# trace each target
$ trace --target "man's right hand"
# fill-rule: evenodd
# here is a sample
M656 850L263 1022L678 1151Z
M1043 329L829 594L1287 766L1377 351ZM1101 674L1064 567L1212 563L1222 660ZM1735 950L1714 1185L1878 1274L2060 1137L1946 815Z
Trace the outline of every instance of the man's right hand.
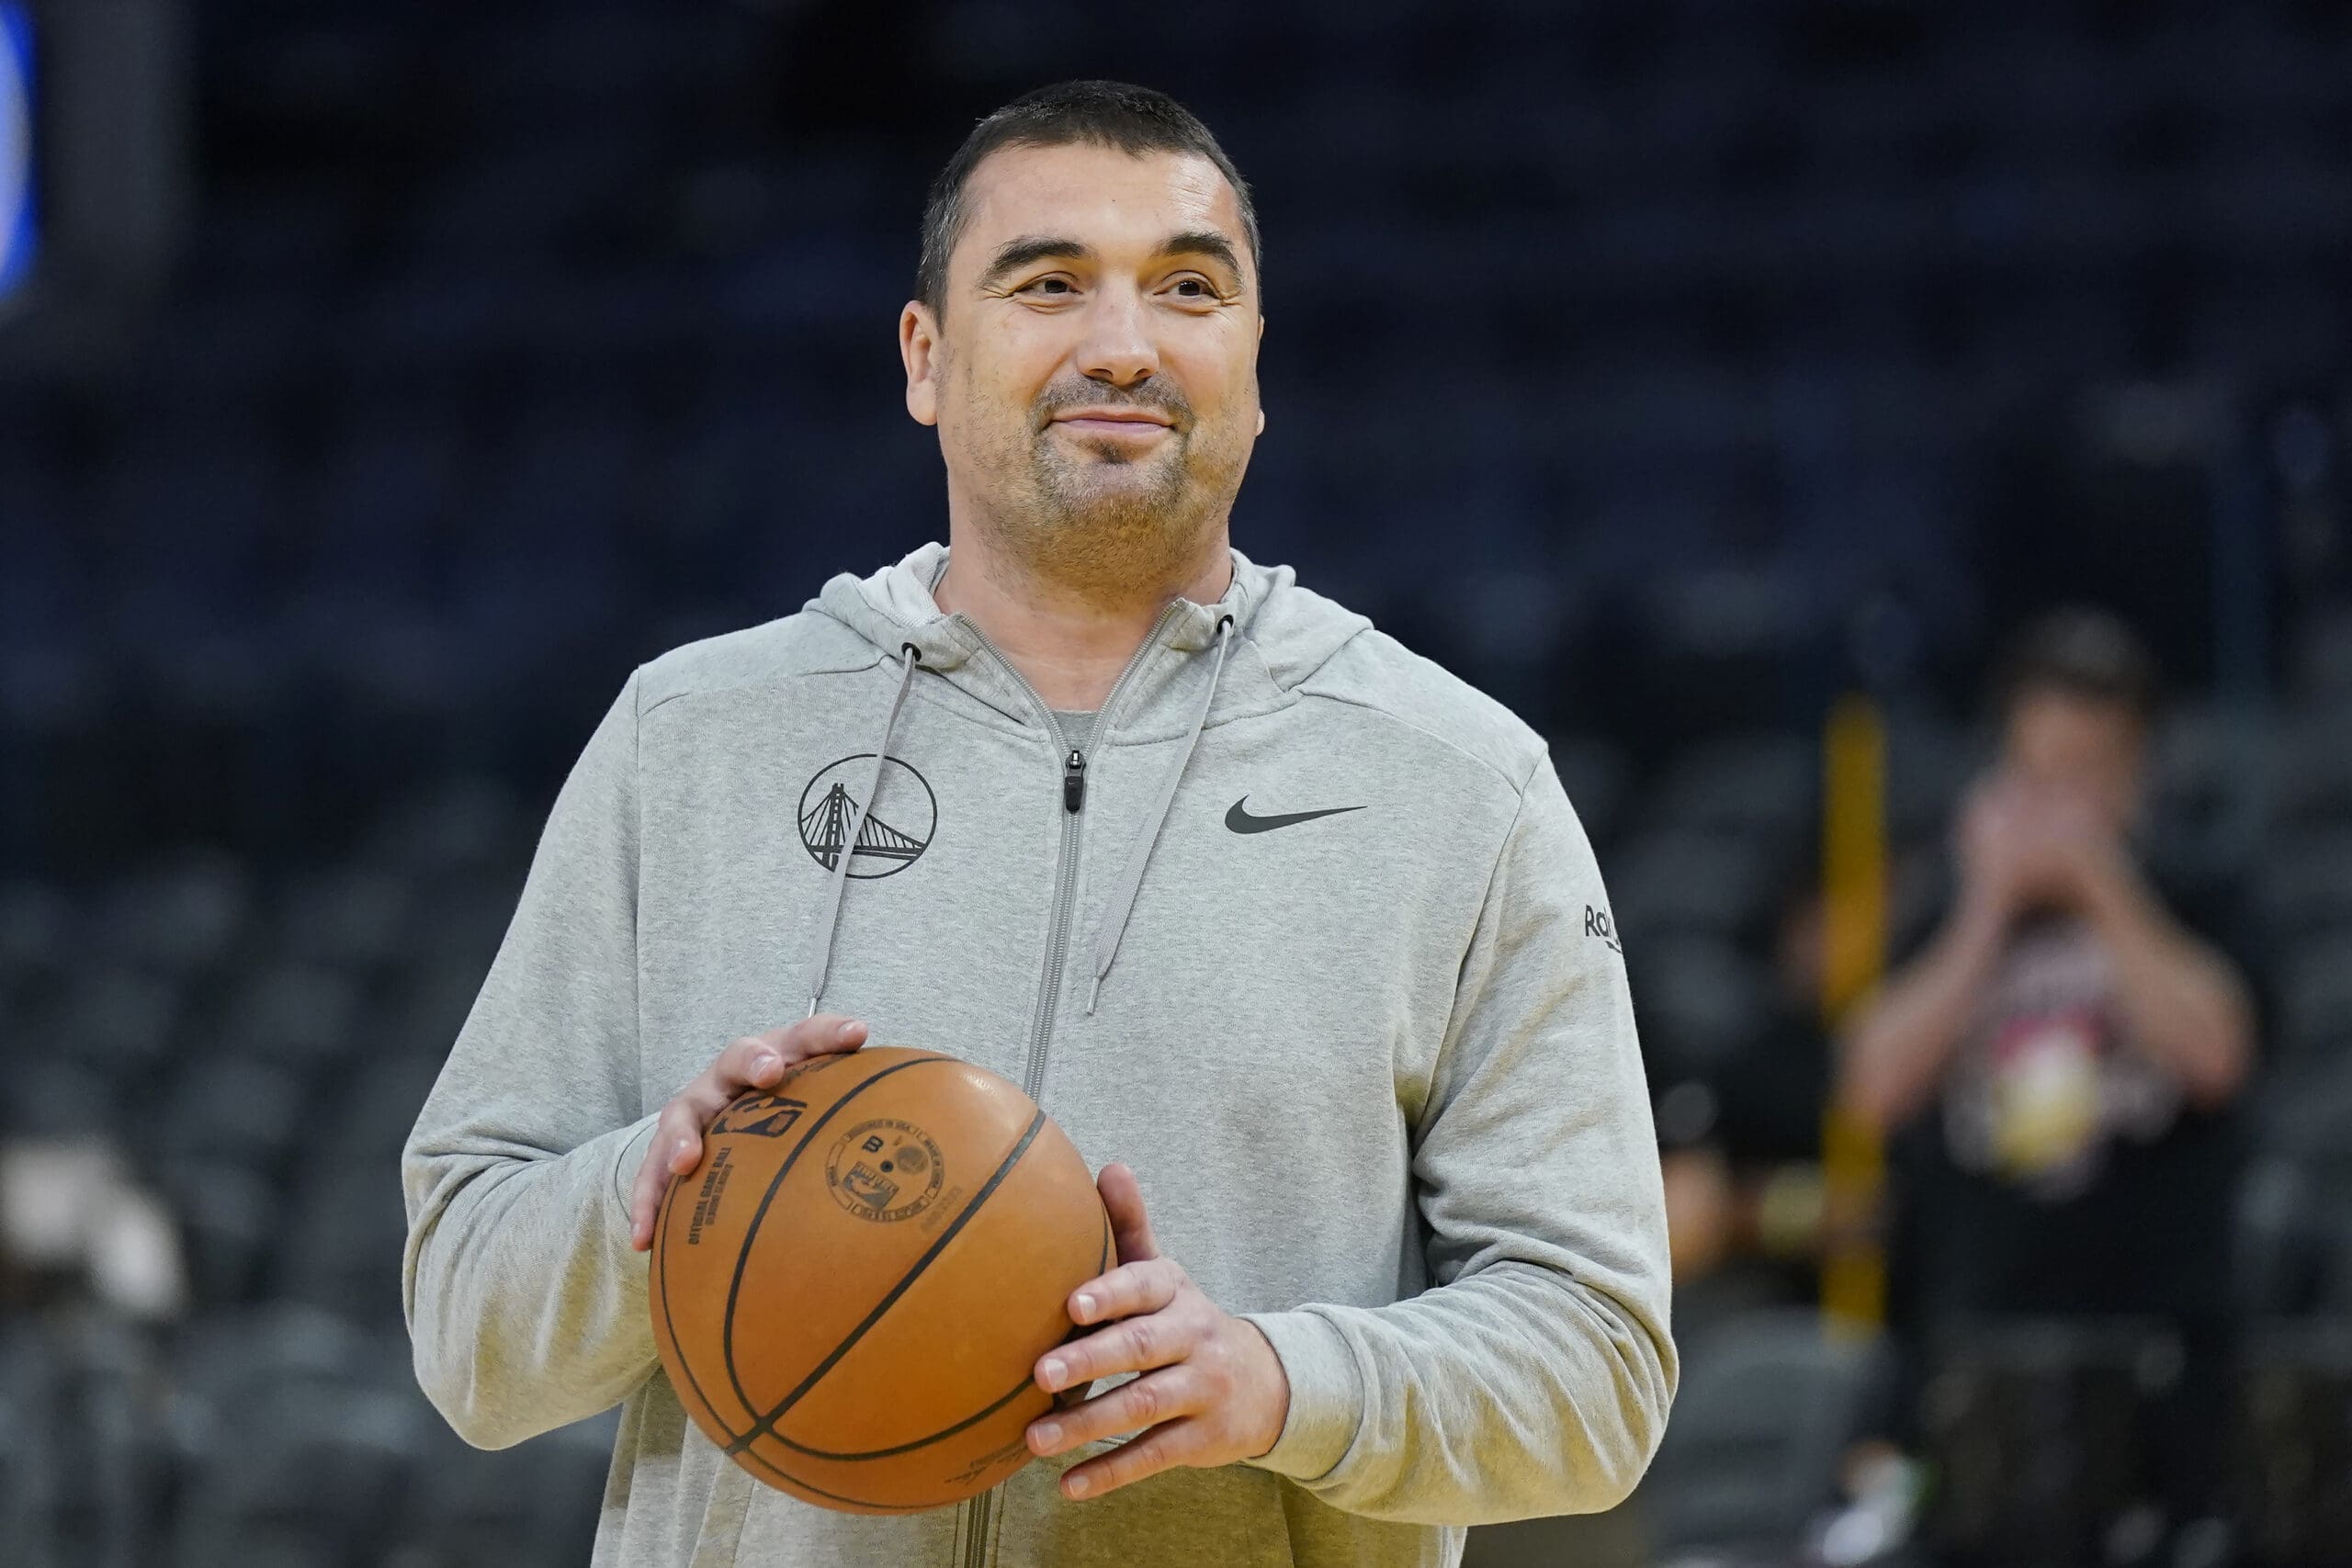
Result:
M635 1181L629 1207L632 1248L650 1250L663 1190L672 1177L692 1170L701 1158L703 1133L722 1109L746 1089L771 1088L794 1065L818 1055L855 1050L867 1040L867 1025L840 1015L818 1014L797 1022L730 1042L708 1068L686 1084L661 1112Z
M1965 896L1987 918L2002 924L2032 906L2066 908L2080 901L2083 867L2097 864L2101 852L2114 849L2110 836L2078 802L1996 773L1981 781L1970 791L1958 822L1957 835Z

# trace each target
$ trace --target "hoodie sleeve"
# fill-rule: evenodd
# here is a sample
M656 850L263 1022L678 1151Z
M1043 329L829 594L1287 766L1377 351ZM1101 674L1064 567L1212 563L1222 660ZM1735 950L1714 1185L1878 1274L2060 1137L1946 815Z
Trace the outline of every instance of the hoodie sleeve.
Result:
M1275 1449L1251 1463L1288 1477L1335 1507L1390 1521L1461 1525L1607 1509L1624 1498L1645 1469L1662 1433L1679 1371L1669 1332L1668 1257L1660 1170L1623 967L1592 852L1547 757L1527 781L1468 950L1412 1166L1435 1286L1418 1297L1379 1308L1320 1305L1251 1316L1277 1350L1292 1386L1289 1414Z
M402 1153L407 1232L403 1270L404 1306L421 1386L459 1435L478 1447L501 1448L613 1406L642 1382L658 1361L646 1306L647 1258L629 1247L626 1199L654 1122L641 1103L637 998L638 681L634 674L587 744L552 807L514 919L484 984Z

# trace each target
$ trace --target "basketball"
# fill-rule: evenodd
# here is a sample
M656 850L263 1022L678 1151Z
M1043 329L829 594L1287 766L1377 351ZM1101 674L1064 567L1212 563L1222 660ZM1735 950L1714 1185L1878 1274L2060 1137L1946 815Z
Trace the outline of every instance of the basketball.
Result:
M953 1504L998 1483L1029 1460L1024 1427L1057 1404L1031 1377L1037 1358L1075 1333L1065 1306L1070 1291L1114 1263L1110 1225L1085 1163L1061 1129L1012 1082L952 1056L907 1047L876 1046L801 1063L773 1088L741 1094L709 1126L701 1164L673 1180L662 1203L651 1252L649 1299L660 1357L684 1406L703 1432L760 1481L811 1503L856 1513L905 1513Z

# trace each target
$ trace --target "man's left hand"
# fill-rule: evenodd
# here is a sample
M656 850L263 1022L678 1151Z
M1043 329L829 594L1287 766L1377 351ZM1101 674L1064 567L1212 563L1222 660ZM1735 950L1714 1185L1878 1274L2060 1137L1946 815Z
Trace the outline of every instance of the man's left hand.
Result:
M1216 1307L1176 1262L1159 1255L1136 1179L1128 1167L1114 1163L1103 1168L1097 1183L1114 1232L1120 1265L1073 1291L1068 1305L1073 1323L1108 1326L1052 1350L1036 1363L1035 1382L1049 1393L1129 1371L1141 1374L1118 1387L1033 1422L1026 1431L1030 1448L1040 1456L1057 1454L1125 1431L1140 1435L1069 1470L1060 1480L1064 1495L1075 1499L1097 1496L1171 1467L1214 1467L1265 1454L1278 1440L1289 1408L1288 1379L1270 1343L1254 1325Z

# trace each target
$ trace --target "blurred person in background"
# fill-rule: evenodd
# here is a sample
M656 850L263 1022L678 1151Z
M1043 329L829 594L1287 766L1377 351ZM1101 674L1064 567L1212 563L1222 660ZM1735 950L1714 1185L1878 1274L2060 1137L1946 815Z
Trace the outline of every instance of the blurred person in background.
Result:
M99 1138L10 1137L0 1128L0 1311L62 1305L110 1309L133 1319L162 1323L181 1315L188 1300L187 1270L180 1236L164 1198L139 1179L130 1157L112 1142Z
M2159 702L2155 669L2143 643L2115 617L2080 609L2057 613L2022 630L1998 667L1994 706L2001 735L1997 760L1967 794L1951 834L1950 872L1896 946L1890 978L1858 1011L1842 1042L1838 1090L1846 1105L1881 1131L1902 1134L1909 1178L1901 1195L1916 1337L1988 1314L2163 1317L2181 1332L2188 1363L2154 1434L2165 1504L2176 1522L2214 1511L2227 1408L2229 1223L2242 1150L2236 1102L2255 1057L2256 1014L2238 953L2247 945L2236 890L2188 881L2148 829L2146 763Z

